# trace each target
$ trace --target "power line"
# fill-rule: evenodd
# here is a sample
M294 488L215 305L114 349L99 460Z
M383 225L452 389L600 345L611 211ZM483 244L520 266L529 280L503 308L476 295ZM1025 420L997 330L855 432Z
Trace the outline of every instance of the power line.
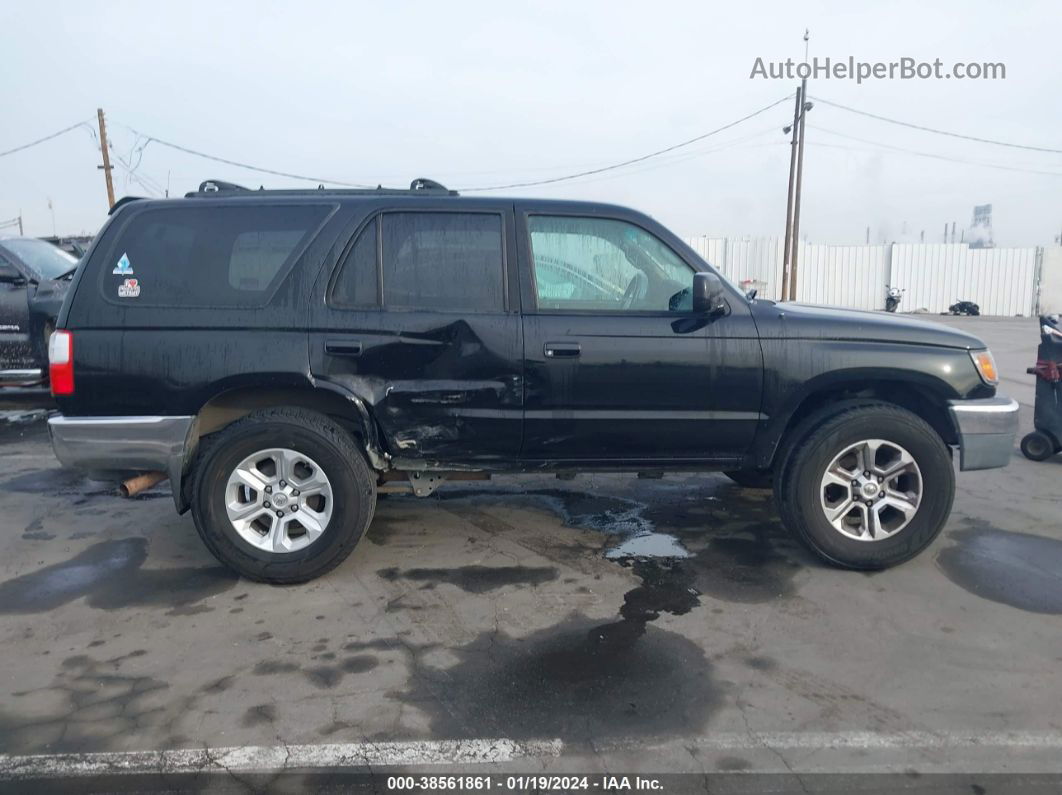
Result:
M951 157L934 153L924 152L874 141L830 130L816 125L813 129L840 137L882 148L912 155L962 164L978 166L1016 172L1053 176L1062 176L1062 172L1031 169L968 159ZM832 144L820 144L815 146L850 149L855 152L855 147L842 147Z
M126 125L121 125L135 134L147 139L140 148L141 153L149 144L153 142L172 149L213 161L252 171L288 178L313 182L321 184L330 184L355 188L373 188L377 186L357 183L350 183L338 180L302 175L260 167L212 155L157 138L140 132Z
M160 185L154 180L147 175L141 175L136 172L135 168L131 167L126 159L112 151L112 155L119 166L126 172L127 178L133 180L153 196L161 196L164 192Z
M750 140L761 137L769 133L777 133L777 126L773 124L770 128L736 139L715 147L697 150L655 160L641 167L617 173L612 173L602 176L595 176L588 179L581 179L567 183L571 185L584 185L603 181L619 179L638 174L682 164L690 160L725 151L736 149L745 149L772 146L776 144L755 144L747 146L738 146Z
M493 190L551 184L602 173L638 163L693 144L731 128L765 112L789 99L791 94L730 123L690 139L638 157L608 165L548 179L524 182L516 182L504 185L474 187L462 189L467 192ZM252 165L209 154L146 134L126 125L121 125L145 141L138 146L134 141L134 151L141 156L145 148L152 142L189 154L236 167L282 177L359 188L371 188L376 186L359 183L350 183L339 180L301 175ZM128 161L119 161L134 180L133 173L140 162L138 157L137 166L130 166Z
M1019 144L1001 141L936 129L875 114L816 97L812 97L815 101L860 115L897 125L960 139L1018 149L1058 154L1062 154L1062 149L1056 149Z
M790 94L774 102L741 118L708 132L687 140L644 155L613 164L572 174L536 181L518 182L502 185L461 188L462 192L484 191L528 187L555 183L598 174L638 163L692 144L733 127L765 112L794 96Z
M88 122L82 121L53 133L33 141L5 151L0 152L0 157L5 156L19 152L50 140L83 126L88 126Z

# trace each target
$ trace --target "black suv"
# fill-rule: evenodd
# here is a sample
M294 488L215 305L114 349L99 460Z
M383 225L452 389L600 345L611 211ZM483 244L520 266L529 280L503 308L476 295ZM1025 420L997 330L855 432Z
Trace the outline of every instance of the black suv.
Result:
M996 393L995 362L978 338L937 325L878 314L748 299L658 222L629 209L595 203L462 197L424 179L405 191L247 191L225 183L206 183L183 199L120 201L78 268L50 344L52 388L62 414L49 420L55 453L65 465L123 475L159 471L146 482L168 475L178 511L191 510L200 536L217 558L249 578L280 583L304 581L332 569L350 553L372 520L378 489L403 485L423 497L448 478L473 479L504 472L723 471L743 486L773 486L782 520L807 546L834 564L861 569L885 568L913 557L933 540L949 516L954 494L953 447L965 470L1005 466L1012 454L1018 405Z

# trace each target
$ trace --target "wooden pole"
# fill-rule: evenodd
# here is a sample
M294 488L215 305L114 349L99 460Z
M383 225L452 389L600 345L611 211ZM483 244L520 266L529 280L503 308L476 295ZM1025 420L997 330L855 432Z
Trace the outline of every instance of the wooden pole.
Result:
M791 141L791 159L789 173L785 233L783 251L783 271L780 298L784 301L788 299L791 248L795 173L796 169L798 128L800 113L803 101L802 90L799 86L796 95Z
M103 165L96 168L104 169L109 209L115 205L115 199L112 178L112 167L110 163L109 153L104 115L102 107L97 110Z
M801 200L802 176L806 106L804 102L806 98L806 78L802 82L800 93L802 101L799 118L799 133L793 213L792 248L790 265L789 300L796 300L797 292L797 282L799 239L799 231Z

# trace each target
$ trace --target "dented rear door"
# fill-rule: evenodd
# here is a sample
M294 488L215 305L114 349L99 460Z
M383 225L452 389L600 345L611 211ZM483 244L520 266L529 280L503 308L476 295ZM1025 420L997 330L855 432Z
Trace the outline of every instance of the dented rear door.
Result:
M519 454L522 434L522 333L514 275L514 230L511 206L489 201L452 203L445 199L406 200L362 214L332 273L319 281L310 339L310 358L314 378L329 380L364 400L375 418L388 450L394 457L453 463L511 459Z

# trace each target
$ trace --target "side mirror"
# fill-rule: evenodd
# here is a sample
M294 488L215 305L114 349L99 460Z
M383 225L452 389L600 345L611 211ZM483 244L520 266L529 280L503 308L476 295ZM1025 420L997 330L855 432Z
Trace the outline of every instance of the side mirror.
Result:
M727 306L725 301L723 287L720 278L713 273L703 272L694 273L692 291L692 310L696 313L714 316L725 313Z
M22 286L27 284L27 279L12 265L5 263L0 265L0 284L7 284L13 286Z

